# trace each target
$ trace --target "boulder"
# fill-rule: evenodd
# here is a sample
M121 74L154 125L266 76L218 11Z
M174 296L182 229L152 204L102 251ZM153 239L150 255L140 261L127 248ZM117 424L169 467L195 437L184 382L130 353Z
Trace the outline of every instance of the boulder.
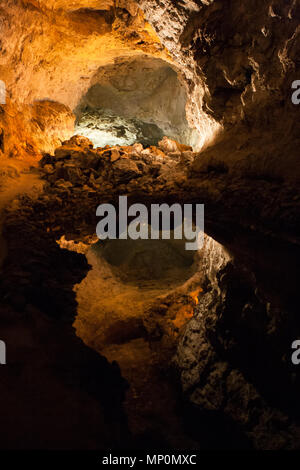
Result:
M166 153L173 152L177 152L178 150L177 142L174 140L167 138L169 137L164 136L162 140L158 143L160 149L161 149Z
M195 154L191 151L185 151L183 152L182 152L180 161L182 162L180 163L189 163L193 162L194 158L195 158Z
M63 145L55 150L54 154L56 159L58 160L63 159L70 159L73 152L77 150L77 147L72 148L72 147Z
M132 147L133 151L137 153L138 154L140 154L143 150L143 145L140 143L135 143Z
M119 183L124 183L129 181L130 179L139 177L142 174L135 162L129 159L123 159L116 161L113 166L114 172L115 177L119 180Z
M166 155L165 154L161 149L155 146L150 146L150 150L152 155L157 156L164 158L165 158Z
M176 152L172 152L168 153L168 157L173 158L171 159L175 160L179 161L181 157L181 152L177 151Z
M48 174L52 174L55 170L54 171L54 166L50 164L45 164L43 168L46 173Z
M111 152L110 159L112 163L116 161L120 158L120 152L116 149L112 149Z
M78 146L84 148L93 148L93 143L86 137L79 135L73 135L70 139L62 143L64 144L61 145L66 146Z
M175 140L173 140L165 136L164 136L162 140L158 144L160 149L161 149L166 153L190 151L194 150L192 148L192 147L187 145L181 144Z

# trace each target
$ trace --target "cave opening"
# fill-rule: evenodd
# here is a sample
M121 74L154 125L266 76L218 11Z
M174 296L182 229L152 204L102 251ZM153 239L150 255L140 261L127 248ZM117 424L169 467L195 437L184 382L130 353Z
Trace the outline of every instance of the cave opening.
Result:
M76 118L74 135L82 135L90 139L96 147L120 145L131 145L137 142L142 144L146 147L152 145L156 146L163 136L167 136L178 141L183 144L193 146L199 139L197 131L189 126L186 116L187 91L183 84L180 80L174 66L161 59L141 54L136 57L118 57L112 63L99 68L92 78L88 90L81 98L74 111Z

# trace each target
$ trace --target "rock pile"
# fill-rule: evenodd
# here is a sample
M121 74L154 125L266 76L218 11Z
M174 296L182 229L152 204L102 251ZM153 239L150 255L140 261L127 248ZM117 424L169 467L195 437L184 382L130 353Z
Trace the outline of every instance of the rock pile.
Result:
M193 153L191 147L183 146L166 137L159 143L159 147L151 146L144 149L142 144L137 143L131 146L119 146L99 148L94 149L92 143L85 137L76 135L55 150L54 157L46 153L40 163L44 178L48 181L49 189L56 189L62 192L68 192L72 187L76 194L76 187L91 193L96 192L101 193L113 190L121 193L133 191L138 186L140 190L148 190L149 186L156 179L156 186L164 186L167 179L173 181L179 178L186 162L193 161Z
M76 135L55 150L54 155L45 154L40 163L42 176L46 181L45 188L46 196L43 200L49 212L49 220L60 219L59 225L66 227L74 234L74 220L70 222L70 212L77 218L82 230L84 221L88 219L88 224L96 224L96 220L93 216L98 205L104 202L115 202L120 195L127 195L133 202L146 203L156 202L205 203L206 230L210 230L209 226L215 227L222 226L222 236L237 225L266 234L276 231L280 237L290 240L300 239L299 228L299 207L300 201L297 188L290 184L283 185L281 180L265 176L251 174L245 170L242 174L239 167L211 161L206 163L205 153L199 154L192 152L191 148L180 144L166 137L158 145L145 148L140 144L99 148L93 148L93 144L85 137ZM54 204L60 206L60 213L53 216L47 197ZM74 204L78 208L74 215ZM65 233L62 228L61 235ZM201 165L196 165L201 160Z

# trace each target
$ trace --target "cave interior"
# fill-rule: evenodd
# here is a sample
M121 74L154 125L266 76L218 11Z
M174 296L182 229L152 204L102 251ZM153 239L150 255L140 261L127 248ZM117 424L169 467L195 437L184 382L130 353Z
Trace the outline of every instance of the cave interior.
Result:
M300 3L294 0L193 0L178 2L171 0L3 0L0 5L0 86L0 183L0 339L7 355L0 365L1 450L47 449L102 450L112 449L259 450L300 450L299 360L292 360L295 342L299 339L300 218L299 109L292 99L293 83L300 78ZM120 196L127 196L128 204L205 205L203 244L199 250L186 250L186 239L177 239L173 224L169 238L160 230L158 239L99 239L96 233L98 204L117 204Z

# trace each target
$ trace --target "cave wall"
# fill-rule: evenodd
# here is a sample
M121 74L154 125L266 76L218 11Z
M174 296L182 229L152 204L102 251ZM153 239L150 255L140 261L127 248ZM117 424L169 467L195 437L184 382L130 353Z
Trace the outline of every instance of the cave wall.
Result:
M242 240L237 241L233 244L224 241L227 248L205 235L204 247L199 252L203 276L202 282L203 292L198 297L199 301L193 319L189 321L183 330L174 359L174 363L179 372L184 393L192 409L190 421L195 427L194 434L197 435L197 418L209 415L213 420L221 416L236 424L249 438L254 448L262 450L298 449L300 436L298 395L299 380L290 359L290 347L295 337L299 337L300 329L297 311L297 286L292 284L291 278L299 275L296 256L299 260L299 250L286 246L264 247L260 263L257 259L258 241L254 242L247 237L245 241L246 250L241 250ZM279 253L276 269L272 259L277 249ZM250 261L249 251L254 250L254 260ZM223 442L227 438L222 436Z
M74 131L75 116L68 107L58 102L46 100L36 101L31 105L18 105L10 100L4 105L0 106L0 132L2 136L2 143L0 149L0 156L4 159L10 158L14 159L19 159L32 163L41 158L41 152L48 152L53 153L55 149L65 140L69 139L72 135Z
M158 57L167 55L150 26L147 26L141 14L136 19L127 14L124 19L122 14L111 8L111 2L103 9L103 3L96 9L92 7L81 8L75 5L71 7L67 1L54 9L44 3L29 1L9 0L1 10L2 22L1 38L2 49L1 76L6 85L8 95L14 102L30 104L35 100L48 99L62 103L74 109L84 92L89 86L89 80L99 67L113 62L115 57L137 55L145 51Z
M111 202L120 193L129 193L134 200L200 201L206 204L206 229L216 241L208 239L202 254L206 286L195 316L188 324L178 348L176 362L184 390L191 402L199 409L225 414L240 425L258 448L293 448L299 441L297 395L299 385L286 355L293 336L300 334L296 309L298 272L292 260L298 260L299 232L299 181L297 110L290 100L291 82L299 77L299 5L294 1L202 1L142 0L139 4L156 33L146 22L134 3L101 2L101 7L87 1L76 2L72 11L63 3L22 2L9 0L2 10L2 79L7 83L8 105L2 106L1 123L4 134L3 148L12 156L35 155L47 136L44 149L50 150L71 131L73 117L71 111L90 87L91 81L101 66L108 66L121 55L130 59L146 54L175 63L188 94L187 118L199 131L204 151L195 155L179 153L177 161L170 157L158 162L153 148L144 154L134 151L130 159L125 151L114 162L110 150L102 156L88 146L65 146L43 161L46 182L44 194L38 202L23 201L29 250L24 263L25 276L17 270L22 247L17 245L21 223L13 212L6 231L11 251L16 251L17 257L10 260L11 272L7 280L26 278L31 280L20 285L20 297L8 290L7 318L25 304L31 320L35 317L28 302L37 302L29 285L33 278L33 290L39 290L40 278L36 278L36 267L45 262L43 253L28 268L27 263L35 249L32 233L41 234L46 253L49 244L59 259L53 240L66 233L79 240L95 231L95 208L101 195ZM47 257L45 271L50 269L56 285L56 269ZM56 122L64 123L61 139L56 133ZM47 305L33 305L51 317ZM280 400L281 395L292 397L288 405ZM54 286L59 299L67 293ZM44 219L51 234L45 235ZM259 232L269 239L256 239ZM275 401L271 392L278 388ZM35 219L32 225L30 218L34 211ZM74 279L66 286L69 292ZM254 237L253 250L248 249ZM4 281L3 292L9 289ZM93 170L98 171L96 183ZM60 304L57 311L64 312Z
M145 22L142 12L131 2L127 2L126 10L121 2L95 2L90 5L86 2L51 2L10 0L1 6L1 61L0 68L1 78L6 86L6 97L8 105L1 106L1 118L0 125L7 128L4 137L5 156L27 159L32 157L41 158L41 151L54 150L54 146L71 135L65 130L70 128L70 117L72 111L89 88L91 79L100 67L114 62L115 57L134 57L145 53L171 61L170 56L160 43L153 29ZM36 111L41 101L58 103L54 112L48 108L44 112L53 115L49 119L49 127L45 126L45 118L38 119ZM41 127L47 131L42 138L35 139L34 132L40 133ZM14 134L14 141L10 143L10 136ZM57 135L54 137L54 127L57 127ZM43 140L48 140L45 145L41 145ZM52 122L55 114L57 123ZM57 113L60 106L61 114Z
M297 54L299 47L299 7L295 1L251 1L250 5L236 1L193 1L183 2L144 0L138 3L130 2L75 2L70 5L66 2L47 2L9 0L2 9L2 26L1 39L2 49L1 76L6 84L8 96L14 103L30 104L37 100L49 99L63 104L73 110L90 87L99 68L111 64L119 57L131 59L141 54L163 59L174 64L187 91L187 120L192 128L196 128L200 136L194 147L202 149L219 140L225 143L224 156L222 147L216 147L213 158L235 163L249 159L261 171L284 175L289 179L299 178L298 172L290 169L296 161L299 138L297 130L297 107L291 104L291 83L297 76L299 65ZM211 158L211 153L200 157L194 169L201 169L203 157ZM270 147L267 155L262 146L265 142Z
M179 64L189 86L190 105L188 111L188 119L198 121L198 128L203 118L203 112L210 116L226 130L219 137L222 144L208 153L208 157L234 164L238 161L251 159L251 165L258 168L258 172L287 176L288 180L299 178L299 165L297 165L297 149L299 145L299 135L297 129L297 107L291 103L291 84L299 75L299 4L293 0L284 2L267 0L261 1L241 2L237 0L219 1L190 1L177 3L170 0L159 1L153 0L142 0L140 6L144 10L146 19L152 24L161 40ZM204 155L202 153L194 168L201 168ZM218 137L217 129L213 128L212 138ZM204 124L208 118L204 116Z

